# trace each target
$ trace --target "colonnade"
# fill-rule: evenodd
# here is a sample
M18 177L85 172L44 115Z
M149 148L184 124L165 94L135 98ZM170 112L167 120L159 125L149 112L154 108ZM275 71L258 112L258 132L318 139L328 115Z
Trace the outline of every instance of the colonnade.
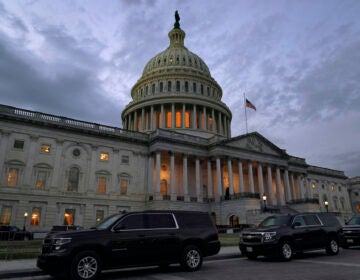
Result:
M200 157L186 154L163 151L156 151L149 156L149 171L148 192L149 196L155 199L160 199L194 201L215 201L239 199L245 197L255 197L259 198L266 194L268 205L277 205L281 206L288 202L305 198L310 192L308 182L305 175L297 172L289 171L287 166L276 165L264 162L254 161L247 159L224 157Z
M158 128L173 128L171 129L179 128L186 129L184 128L197 129L230 137L231 136L230 123L230 119L228 115L222 112L209 107L195 104L175 103L169 103L167 104L163 104L147 106L141 108L133 111L125 116L123 123L125 129L130 130L143 132L152 131Z

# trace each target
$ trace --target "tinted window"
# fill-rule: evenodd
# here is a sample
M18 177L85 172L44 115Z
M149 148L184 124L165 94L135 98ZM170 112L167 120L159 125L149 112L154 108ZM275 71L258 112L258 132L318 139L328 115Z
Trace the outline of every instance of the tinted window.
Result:
M176 225L172 215L170 214L146 214L145 216L146 221L145 221L147 228L153 229L158 228L176 228Z
M306 225L310 226L317 225L321 225L321 223L317 216L315 215L305 215L304 218Z
M360 225L360 217L353 217L348 223L348 225Z
M127 229L125 230L132 229L145 229L143 215L141 214L132 214L134 215L130 215L124 218L116 228L123 229Z
M187 213L183 213L179 212L181 213L176 213L176 218L178 223L181 228L192 227L212 227L213 223L208 213L190 213L192 212Z
M288 216L273 216L266 218L264 221L259 224L259 227L263 227L278 226L284 226L289 225L290 219L290 217Z
M301 226L305 226L305 224L306 226L305 221L303 216L296 216L293 221L293 224L298 223L300 227Z

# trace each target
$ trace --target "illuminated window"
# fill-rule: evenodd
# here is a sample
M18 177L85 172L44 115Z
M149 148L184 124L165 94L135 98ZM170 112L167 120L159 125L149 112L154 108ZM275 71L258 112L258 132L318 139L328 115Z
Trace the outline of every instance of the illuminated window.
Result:
M104 210L96 210L96 223L97 223L101 222L104 218Z
M232 215L229 220L229 223L231 227L235 227L239 225L239 220L238 216L234 215Z
M191 116L190 111L186 111L185 114L185 126L186 128L190 128L190 114Z
M126 195L127 193L128 186L129 180L125 178L122 178L120 181L120 194L122 195Z
M176 111L176 127L181 127L181 111Z
M64 218L64 225L74 225L75 221L75 209L65 209Z
M78 190L79 178L79 173L80 173L78 168L74 167L72 167L69 171L69 176L68 180L67 189L69 191L76 191Z
M360 204L357 204L356 207L357 212L360 213Z
M100 160L104 161L108 161L109 159L109 153L102 152L101 154L100 152Z
M37 174L37 177L35 187L37 189L44 189L45 187L46 182L47 172L43 171L39 171Z
M17 168L10 168L7 174L7 186L14 187L16 187L18 183L19 173L19 169Z
M311 189L316 189L316 184L314 183L312 183L311 187L313 188Z
M98 180L98 193L100 194L104 194L106 193L106 189L107 179L106 177L99 177Z
M171 56L169 60L171 64L172 62L173 64L173 57Z
M50 153L50 151L51 145L49 144L42 144L41 147L40 152L43 153Z
M30 220L30 225L35 226L39 226L40 222L41 210L42 209L38 207L34 207L32 210L32 212Z
M209 116L208 121L209 130L212 130L213 128L213 120L211 116L210 118Z
M129 156L123 155L121 158L121 163L124 164L129 164Z
M160 187L160 191L163 196L166 196L167 194L167 182L164 178L162 181L161 179Z
M335 186L333 185L331 185L331 190L334 191L335 191Z
M170 111L169 110L166 114L166 119L167 117L166 122L166 127L171 128L172 126L172 112Z
M22 140L15 140L14 143L13 148L16 149L22 150L24 147L24 141Z
M0 224L3 225L10 225L12 212L12 206L2 206L0 216Z

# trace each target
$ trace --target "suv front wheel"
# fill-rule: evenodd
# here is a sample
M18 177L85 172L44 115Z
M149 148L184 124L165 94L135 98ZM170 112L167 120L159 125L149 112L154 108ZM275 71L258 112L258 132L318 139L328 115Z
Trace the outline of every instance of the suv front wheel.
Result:
M288 241L283 241L280 246L279 251L279 255L280 259L284 260L285 261L290 261L292 257L293 253L291 243Z
M327 254L330 255L337 255L339 252L339 245L337 239L333 237L330 237L330 239L327 245L326 250Z
M185 247L182 253L181 260L181 265L185 270L190 271L195 271L200 269L202 265L202 261L203 261L201 250L196 246L192 245Z
M85 251L78 253L74 258L71 264L70 273L71 273L72 279L79 280L92 280L97 278L101 271L100 260L98 254L93 251Z

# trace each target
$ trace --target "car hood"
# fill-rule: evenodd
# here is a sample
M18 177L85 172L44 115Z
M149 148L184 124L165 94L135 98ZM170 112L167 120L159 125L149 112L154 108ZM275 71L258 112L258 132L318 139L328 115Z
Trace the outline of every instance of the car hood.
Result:
M344 230L360 230L360 225L346 225L341 228Z
M278 226L275 226L271 227L257 227L244 230L243 233L247 233L251 232L252 233L257 232L259 233L264 232L268 232L277 231L281 228L284 228L279 226Z
M67 231L55 232L50 233L45 237L48 238L80 238L83 236L90 237L88 236L97 235L98 237L99 232L107 232L107 230L87 229L89 230L71 230Z

